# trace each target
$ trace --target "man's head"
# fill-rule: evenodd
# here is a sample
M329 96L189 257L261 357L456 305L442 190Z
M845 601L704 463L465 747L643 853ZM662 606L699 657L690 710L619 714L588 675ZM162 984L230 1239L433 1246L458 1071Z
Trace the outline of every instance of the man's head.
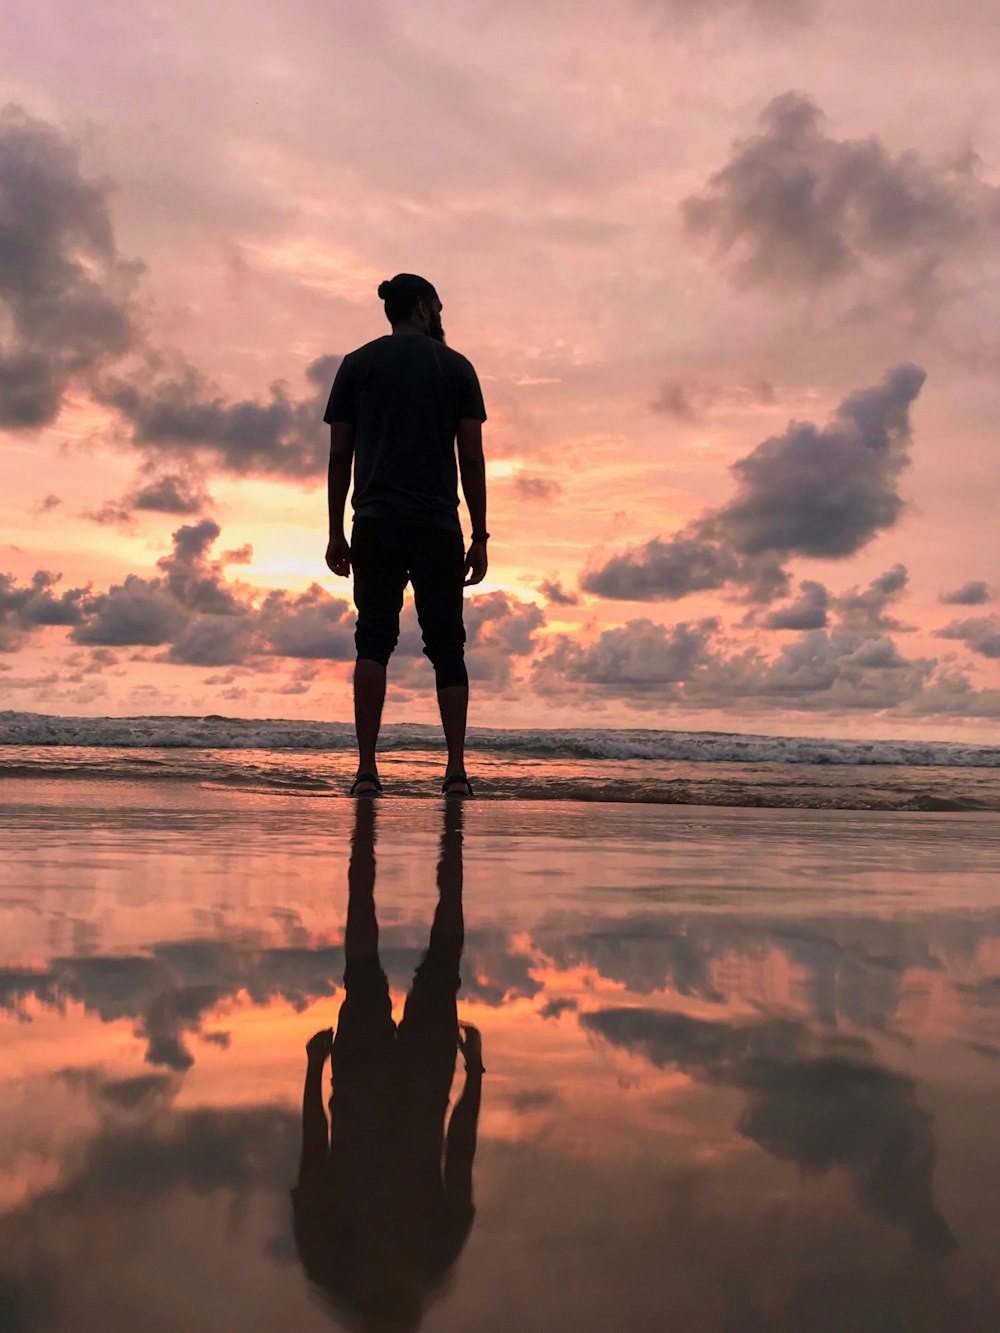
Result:
M394 330L401 327L410 328L444 342L444 332L441 321L442 304L433 285L425 279L414 274L401 273L378 285L378 297L383 300L386 316Z

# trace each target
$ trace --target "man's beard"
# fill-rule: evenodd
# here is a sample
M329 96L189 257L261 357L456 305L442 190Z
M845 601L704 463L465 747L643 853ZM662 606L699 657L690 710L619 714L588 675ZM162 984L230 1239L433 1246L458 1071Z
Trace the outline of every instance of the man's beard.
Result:
M428 335L443 344L446 342L444 329L440 321L438 320L428 328Z

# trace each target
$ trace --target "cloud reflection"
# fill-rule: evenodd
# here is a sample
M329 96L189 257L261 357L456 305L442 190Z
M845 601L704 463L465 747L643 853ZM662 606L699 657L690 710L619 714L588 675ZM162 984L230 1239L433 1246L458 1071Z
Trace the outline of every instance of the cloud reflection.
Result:
M805 1173L823 1173L839 1167L851 1182L860 1205L873 1216L903 1229L917 1246L942 1255L956 1248L955 1238L933 1199L932 1180L937 1151L931 1115L917 1104L914 1080L873 1063L868 1042L840 1037L823 1049L802 1022L774 1019L749 1023L714 1021L645 1008L617 1008L580 1015L580 1025L617 1046L641 1055L658 1067L676 1067L702 1081L736 1087L748 1094L748 1103L737 1124L738 1131L775 1157L796 1163Z

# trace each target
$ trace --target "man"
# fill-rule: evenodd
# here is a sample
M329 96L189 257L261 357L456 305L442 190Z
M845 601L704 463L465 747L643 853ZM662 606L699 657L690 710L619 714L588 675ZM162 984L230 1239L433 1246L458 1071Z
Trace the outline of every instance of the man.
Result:
M338 370L324 417L332 428L328 487L330 538L325 560L334 573L347 577L353 568L357 615L354 700L359 762L351 795L381 794L376 758L389 658L398 640L400 611L407 582L411 582L426 654L434 667L438 701L448 754L442 790L446 795L473 796L465 770L464 749L468 703L468 676L464 661L463 587L481 583L487 571L486 482L481 430L486 414L476 371L467 359L445 346L441 302L432 284L415 274L398 274L377 288L393 331L347 355ZM458 513L458 473L472 523L471 543L466 553ZM344 510L354 461L353 529L350 544L344 534Z

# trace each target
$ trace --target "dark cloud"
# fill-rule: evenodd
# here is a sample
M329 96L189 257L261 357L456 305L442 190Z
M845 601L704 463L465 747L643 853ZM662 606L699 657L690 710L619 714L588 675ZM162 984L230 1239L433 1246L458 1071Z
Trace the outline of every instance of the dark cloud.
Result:
M18 585L10 574L0 573L0 651L12 651L20 647L25 635L43 626L64 626L77 625L82 618L87 589L68 589L57 595L52 591L61 579L61 575L38 570L28 585Z
M774 405L775 395L772 385L765 381L750 385L727 389L717 385L671 379L664 382L657 397L649 404L653 410L672 417L679 421L691 422L699 420L712 408L716 406L745 408L750 405Z
M839 628L873 633L888 630L900 630L906 628L897 619L886 614L886 609L902 596L908 586L908 570L901 564L897 564L876 578L864 589L852 588L835 599L834 607L838 615Z
M329 433L321 418L340 357L327 355L310 362L305 373L310 388L305 399L292 398L283 382L272 383L267 400L247 399L234 402L216 390L192 367L185 365L177 375L149 378L148 373L106 382L101 392L102 401L119 411L131 425L133 443L149 455L162 454L172 458L209 457L221 468L237 475L278 475L301 480L317 477L327 469Z
M909 409L923 385L925 374L919 367L904 364L889 370L880 384L849 394L838 407L830 424L821 431L809 423L791 423L784 435L767 440L732 467L738 484L735 498L707 522L732 549L749 556L767 553L833 558L851 555L898 520L903 505L897 491L899 476L908 463L911 438Z
M695 419L696 411L690 387L679 381L672 380L664 383L657 397L650 405L654 411L658 411L682 421L689 421Z
M643 0L649 8L666 11L674 21L699 22L709 19L720 18L727 21L740 14L767 24L798 25L813 17L816 9L816 0Z
M738 1131L778 1159L791 1161L808 1173L823 1173L839 1167L852 1182L860 1204L875 1217L903 1229L917 1245L932 1252L947 1253L957 1244L932 1195L936 1148L932 1117L917 1104L914 1081L861 1057L859 1049L830 1040L831 1053L819 1047L807 1029L795 1020L772 1019L741 1024L697 1019L684 1014L625 1007L580 1015L580 1025L617 1045L641 1055L660 1068L676 1067L705 1081L737 1087L748 1095L748 1103L738 1122Z
M964 606L981 605L990 601L992 597L991 589L985 581L979 580L972 580L953 590L942 592L939 597L939 601L946 605L959 605Z
M538 587L538 591L551 603L562 606L574 606L578 604L579 598L575 593L567 592L558 580L544 580Z
M740 700L763 706L798 710L881 709L920 703L936 665L934 659L904 658L891 638L881 634L819 629L801 632L771 659L750 648L729 653L718 639L718 622L713 620L665 626L641 618L604 632L587 646L561 634L535 666L535 685L542 690L553 680L561 685L578 683L600 687L604 694L638 701L649 695L692 706L724 706ZM971 707L977 702L973 694L968 700Z
M580 584L584 590L604 598L640 601L677 600L694 592L721 588L738 575L739 562L733 552L712 541L701 538L693 528L688 535L682 534L666 539L657 538L609 559L603 565L585 572Z
M203 1018L220 1000L220 992L216 987L208 985L167 989L157 994L149 1005L137 1029L137 1035L146 1039L148 1043L145 1059L147 1063L166 1067L177 1072L185 1072L195 1061L184 1041L185 1034L200 1031Z
M837 408L830 423L821 430L810 423L791 422L784 434L764 441L731 468L738 485L733 499L719 510L710 511L671 538L656 538L587 570L581 581L582 588L599 596L627 600L671 600L734 583L743 585L752 600L769 601L786 590L788 580L780 562L794 555L840 559L853 554L898 521L904 505L898 493L899 478L909 461L910 429L909 410L926 377L919 367L904 364L889 370L880 384L850 393Z
M710 178L706 190L683 201L682 214L689 235L713 242L738 285L813 289L877 265L891 265L901 290L918 300L934 290L941 270L962 249L989 241L1000 222L999 191L979 180L971 157L935 167L911 151L894 156L874 136L865 140L837 140L826 133L823 114L813 100L801 92L787 92L773 99L760 115L758 134L735 143L730 161Z
M108 210L109 184L84 180L74 145L57 130L11 105L0 111L0 196L4 200L0 226L0 308L8 328L0 347L0 429L35 429L55 419L69 385L79 381L90 382L97 373L129 351L136 337L131 300L138 268L119 257Z
M519 498L530 501L538 500L545 501L551 501L563 491L560 483L554 479L530 474L518 474L513 479L512 485L515 493Z
M761 622L764 628L778 630L807 630L824 628L828 623L829 592L822 583L804 579L799 585L799 596L795 601L768 614Z
M961 641L974 652L989 659L1000 659L1000 618L994 615L952 622L944 628L935 631L937 637Z
M168 1074L145 1074L119 1079L99 1079L96 1084L96 1090L100 1098L111 1105L130 1111L168 1100L176 1089L176 1081Z
M159 646L165 644L182 631L187 618L183 609L165 592L161 579L146 580L136 575L128 575L123 582L110 588L108 592L87 598L85 606L86 617L71 631L74 641L82 644L113 646Z
M31 511L35 516L40 516L51 512L62 504L61 498L53 493L50 493L34 506Z
M989 1009L1000 1009L1000 976L992 976L975 983L955 983L955 989L965 997L967 1003Z
M238 563L247 557L246 549L230 553L217 560L209 554L221 531L212 519L204 519L195 524L183 525L174 532L172 553L156 562L161 576L147 579L133 574L104 593L86 596L71 636L79 644L115 646L166 646L170 660L200 666L232 665L269 650L259 613L247 594L226 584L223 573L229 555L236 555Z
M118 255L109 209L110 182L89 180L82 174L76 148L66 134L13 106L0 112L0 317L0 412L0 429L35 429L56 419L67 389L78 384L98 402L119 412L130 428L130 442L153 462L209 459L235 475L275 475L304 480L319 476L325 468L327 435L321 415L340 357L326 354L306 367L307 392L295 397L281 381L271 384L266 396L235 400L218 391L183 357L151 345L137 314L135 290L140 268ZM106 504L90 516L103 523L127 523L134 509L191 515L204 505L205 495L188 470L180 466L142 480L124 501Z
M718 624L714 620L692 625L682 622L671 628L642 618L603 632L594 643L584 646L562 635L546 660L567 679L593 685L610 686L625 693L653 691L689 680L706 657L709 641Z
M260 608L257 619L258 629L270 652L276 655L316 660L349 661L355 657L354 632L355 615L349 602L331 597L316 583L302 593L295 596L279 590L268 594Z
M201 483L194 477L177 472L169 472L140 481L127 498L127 504L132 509L179 515L192 515L207 507L210 499Z
M193 618L175 634L167 655L171 661L183 664L206 667L217 667L241 664L257 650L254 621L250 614L202 614Z

